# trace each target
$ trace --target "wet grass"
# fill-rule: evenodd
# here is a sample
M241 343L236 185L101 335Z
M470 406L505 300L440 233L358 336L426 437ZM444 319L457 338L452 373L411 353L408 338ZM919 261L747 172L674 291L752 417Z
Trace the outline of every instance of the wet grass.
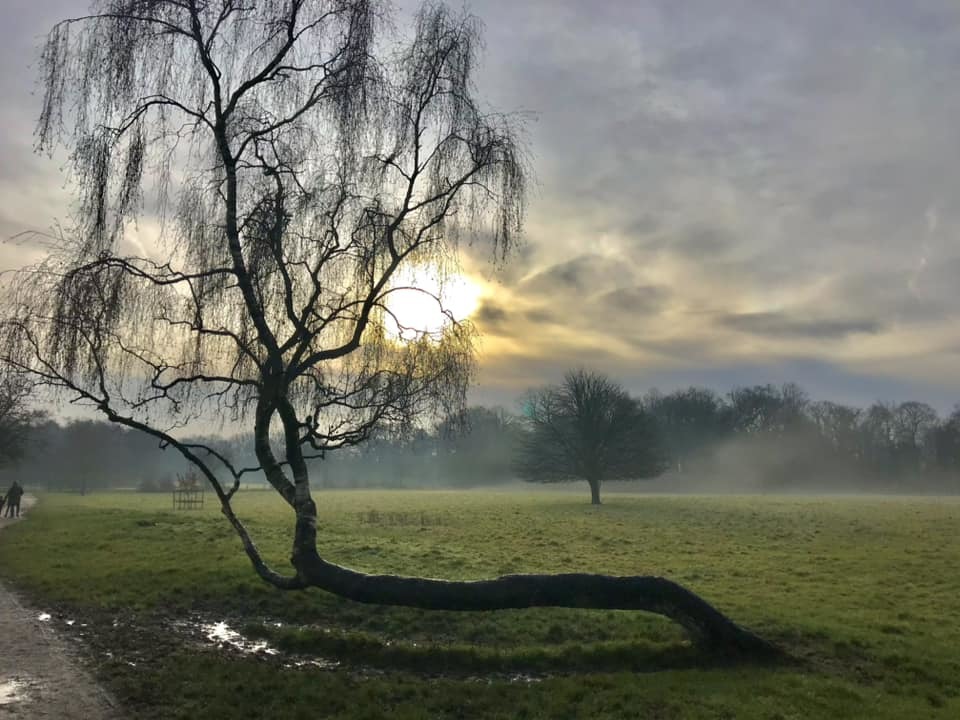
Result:
M667 669L731 664L729 658L708 654L686 643L616 642L557 643L552 645L516 644L506 648L461 642L425 643L386 640L370 633L339 631L314 627L275 628L266 623L244 627L248 637L263 639L288 654L333 659L354 666L380 670L413 669L422 674L467 677L479 674L516 675L538 678L548 675L601 672L652 672Z
M123 634L104 622L99 645L130 646L100 667L114 689L141 717L194 717L202 706L207 717L427 717L887 718L960 716L960 502L953 499L740 498L609 496L604 506L592 509L580 494L524 493L325 492L318 497L320 549L325 558L363 570L470 579L515 572L592 572L666 575L702 594L740 622L787 648L798 662L774 667L731 664L690 647L678 626L644 613L547 609L467 614L358 605L318 591L281 593L257 581L233 534L215 508L174 513L166 495L45 496L27 521L0 534L0 576L13 581L41 604L103 619L121 614L151 631ZM289 652L311 653L341 662L337 671L287 667L263 658L245 658L159 638L165 619L195 614L227 619ZM269 493L243 492L237 506L264 552L279 569L287 566L291 514ZM540 683L510 682L511 674L533 674Z

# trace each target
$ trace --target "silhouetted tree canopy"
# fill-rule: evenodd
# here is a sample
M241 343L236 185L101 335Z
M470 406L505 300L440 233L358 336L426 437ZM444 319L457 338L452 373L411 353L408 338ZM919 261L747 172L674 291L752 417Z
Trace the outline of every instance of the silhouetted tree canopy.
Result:
M736 388L729 394L730 404L731 424L736 431L752 434L760 433L778 435L783 435L799 428L808 420L805 413L809 402L807 395L800 387L792 382L779 387L770 384Z
M933 430L930 439L935 466L939 470L956 474L960 473L960 407L956 407L947 419Z
M36 436L36 427L43 420L44 414L30 405L31 385L16 375L0 374L0 467L19 462L27 452L32 437Z
M600 488L603 481L618 479L634 479L657 476L664 470L663 454L654 420L624 389L605 375L581 369L567 373L561 383L531 392L524 401L524 421L526 430L519 447L516 464L518 476L541 483L585 479L590 487L592 504L600 504Z
M729 436L732 422L732 414L719 395L710 389L692 387L664 395L658 392L650 392L644 400L644 407L653 417L660 432L665 452L670 466L680 472L691 463L703 458L716 444Z
M436 429L438 471L444 477L455 479L457 483L466 486L491 484L508 481L513 478L513 460L520 430L517 419L503 409L473 406L457 417L444 419Z

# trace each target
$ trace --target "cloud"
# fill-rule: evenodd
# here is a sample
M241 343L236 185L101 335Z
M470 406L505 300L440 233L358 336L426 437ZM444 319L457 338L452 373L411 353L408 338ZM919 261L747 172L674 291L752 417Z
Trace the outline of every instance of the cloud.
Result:
M664 308L671 293L666 287L647 285L641 286L623 287L601 293L592 300L598 310L605 313L609 312L633 315L651 315L659 312Z
M632 269L616 258L609 258L597 255L584 254L571 259L548 267L523 280L520 286L522 292L544 296L593 293L604 288L630 282L633 276Z
M804 337L826 339L834 339L862 333L875 334L881 331L883 327L879 321L872 319L856 319L852 320L800 318L784 312L760 312L724 315L716 318L721 324L736 330L753 334L777 337Z
M724 387L735 379L798 379L816 396L850 385L881 398L884 389L960 397L955 348L960 347L960 197L960 146L955 137L960 108L960 5L952 0L864 0L789 2L762 0L612 0L592 4L576 0L473 0L471 9L486 22L488 51L477 86L495 109L534 111L529 133L536 172L525 241L496 273L483 243L464 248L463 267L490 287L474 318L484 333L481 381L494 388L520 388L584 362L618 374L637 386L665 379ZM31 155L29 133L37 109L27 74L16 71L4 77L6 138L0 138L0 231L44 227L67 214L57 163ZM35 39L53 19L85 8L87 0L60 0L43 6L18 0L26 9L0 30L3 66L23 69ZM0 257L13 265L19 251L13 248ZM413 3L401 2L401 27Z
M509 313L493 299L486 298L481 301L480 305L474 315L474 319L478 323L481 330L490 331L503 326L509 319Z

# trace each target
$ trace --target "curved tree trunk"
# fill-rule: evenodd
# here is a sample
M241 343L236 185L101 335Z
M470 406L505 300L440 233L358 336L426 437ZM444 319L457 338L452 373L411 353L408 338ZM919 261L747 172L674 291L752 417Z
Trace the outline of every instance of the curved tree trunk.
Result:
M783 654L775 646L734 622L693 592L668 579L652 576L614 576L574 573L551 575L520 574L479 581L456 581L387 575L369 575L322 560L315 548L315 521L302 515L298 521L296 545L292 561L304 586L313 586L357 602L438 610L477 611L539 607L640 610L663 615L682 625L697 643L709 649L739 656L769 657Z
M600 481L595 479L589 479L588 482L590 487L591 493L591 505L601 505L600 494Z

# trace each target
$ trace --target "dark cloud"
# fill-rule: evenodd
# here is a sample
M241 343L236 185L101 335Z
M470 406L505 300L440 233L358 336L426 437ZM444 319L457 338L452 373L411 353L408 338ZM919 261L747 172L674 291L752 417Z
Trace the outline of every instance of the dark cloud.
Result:
M720 324L739 331L757 335L786 338L796 337L809 338L836 339L859 333L876 334L883 329L882 323L873 319L856 319L852 320L834 319L813 319L797 317L787 313L777 312L760 312L722 315L716 319Z
M584 254L567 261L553 265L524 280L520 286L522 292L538 295L561 295L594 293L608 287L631 281L632 275L631 268L625 266L622 260L589 254Z
M652 364L651 372L655 372L657 368L674 367L678 365L688 365L692 357L697 359L696 366L700 368L711 365L713 361L703 362L713 357L716 347L712 338L695 336L675 338L650 337L641 331L626 332L623 338L629 346L657 360Z
M562 318L558 313L548 308L541 308L526 311L523 316L526 321L536 324L551 324L561 322Z
M869 272L855 268L836 276L825 288L825 299L811 311L826 313L833 307L869 309L874 317L882 318L887 325L905 327L930 324L947 327L960 316L960 304L951 298L960 273L960 260L938 262L935 253L930 251L931 262L922 267L919 263L897 270Z
M481 303L474 315L474 317L481 330L486 331L490 331L502 328L508 320L509 315L506 309L499 305L492 299L486 298Z
M595 302L601 312L610 312L637 315L655 313L661 310L670 296L670 292L667 288L659 286L634 286L620 288L600 294L595 298Z

